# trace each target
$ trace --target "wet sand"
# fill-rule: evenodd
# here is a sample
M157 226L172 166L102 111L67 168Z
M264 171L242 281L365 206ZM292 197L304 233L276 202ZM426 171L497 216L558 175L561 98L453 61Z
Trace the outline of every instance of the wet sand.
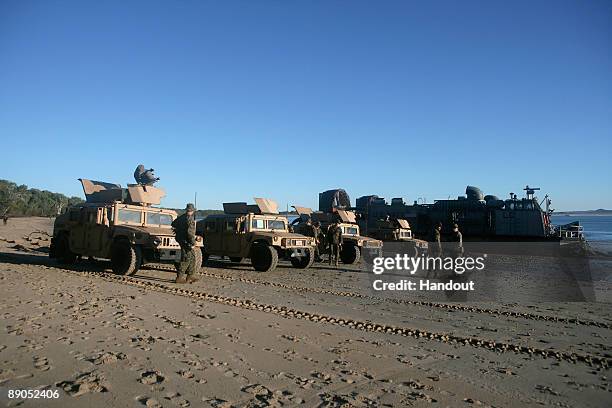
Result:
M321 263L306 271L292 269L287 262L271 273L256 273L247 265L214 261L205 267L200 281L192 285L174 285L174 274L162 265L150 265L125 282L109 278L109 263L83 261L66 269L47 258L49 240L40 231L51 232L52 220L41 218L21 218L0 226L0 297L3 326L0 335L0 402L5 406L94 407L233 407L302 406L309 407L421 406L553 406L606 407L612 405L610 371L597 362L612 359L610 302L480 302L449 303L396 296L385 298L370 291L372 277L357 267L329 268ZM8 389L58 389L58 399L7 399ZM610 280L597 280L598 300L609 298ZM520 283L496 288L508 294L521 288ZM576 361L553 356L579 356ZM540 350L553 350L544 357Z

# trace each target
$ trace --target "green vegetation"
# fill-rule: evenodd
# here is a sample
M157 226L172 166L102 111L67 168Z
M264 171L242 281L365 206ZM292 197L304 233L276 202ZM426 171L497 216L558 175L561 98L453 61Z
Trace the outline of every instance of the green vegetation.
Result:
M30 189L25 185L18 185L12 182L0 179L0 217L5 216L41 216L50 217L58 215L68 206L82 202L83 200L77 197L66 197L65 195L44 190Z
M36 216L53 217L62 213L64 209L72 205L82 203L84 200L78 197L68 197L62 194L50 192L45 190L31 189L24 185L18 185L12 182L0 179L0 217L7 216L11 217L18 216ZM199 219L212 214L223 214L222 210L207 209L205 210L198 210L196 215ZM183 213L185 209L176 209L179 214Z

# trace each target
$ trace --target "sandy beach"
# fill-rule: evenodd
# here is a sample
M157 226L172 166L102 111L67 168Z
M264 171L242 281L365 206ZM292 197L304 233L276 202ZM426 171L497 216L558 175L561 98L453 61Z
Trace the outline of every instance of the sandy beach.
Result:
M4 406L43 407L263 407L470 406L510 407L519 406L609 407L612 402L612 388L607 365L612 357L612 318L608 299L612 283L603 279L595 281L598 302L439 302L426 299L378 296L369 289L371 276L357 267L330 268L320 263L306 271L297 270L284 263L273 273L257 273L248 265L214 261L202 269L201 281L191 285L176 285L169 265L149 265L130 278L113 276L105 261L82 261L69 268L58 265L47 256L52 220L45 218L16 218L0 228L0 298L3 324L0 334L0 401ZM8 389L58 390L58 398L40 399L7 398ZM610 263L602 263L599 270L609 270Z

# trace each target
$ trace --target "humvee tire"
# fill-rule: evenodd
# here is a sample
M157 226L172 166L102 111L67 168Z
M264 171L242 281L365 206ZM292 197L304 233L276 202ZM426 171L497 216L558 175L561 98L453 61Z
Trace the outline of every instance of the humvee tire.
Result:
M377 249L379 250L368 250L364 251L362 256L363 256L364 261L369 264L373 264L375 258L380 257L382 257L382 249Z
M113 272L120 275L132 275L136 273L140 267L142 262L142 255L140 247L134 246L128 241L125 239L120 239L113 243L111 251L111 263Z
M307 255L302 257L292 257L291 259L291 263L295 268L306 269L310 267L311 267L314 262L314 251L313 251L306 249Z
M204 259L204 254L202 251L198 251L196 247L194 247L193 250L193 255L195 258L194 265L195 263L195 272L196 274L200 273L200 269L204 263L205 262L201 259ZM179 271L179 266L180 262L175 262L174 265L174 269L176 269L177 274Z
M200 271L202 264L204 263L203 258L203 253L196 247L194 247L195 263L195 272L197 275Z
M200 257L201 261L200 265L203 266L208 260L210 255L205 252L204 247L201 247L201 255Z
M344 245L340 253L340 258L344 264L356 264L360 259L360 248L355 245Z
M241 263L243 259L242 257L229 257L230 261L234 263Z
M269 272L275 269L278 263L278 253L275 248L271 246L266 243L257 242L252 245L251 252L251 262L255 270L262 272Z
M68 234L64 233L59 236L58 241L54 249L54 253L56 257L61 264L72 264L77 261L78 256L70 250Z
M202 250L198 250L197 247L193 247L193 249L195 260L194 262L195 266L195 274L197 274L200 272L201 268L205 261L203 259L205 255ZM178 274L179 270L180 261L174 263L175 268Z
M413 252L411 253L413 253L411 257L414 258L416 258L420 256L419 251L417 247L415 245L412 250L408 250L407 253Z

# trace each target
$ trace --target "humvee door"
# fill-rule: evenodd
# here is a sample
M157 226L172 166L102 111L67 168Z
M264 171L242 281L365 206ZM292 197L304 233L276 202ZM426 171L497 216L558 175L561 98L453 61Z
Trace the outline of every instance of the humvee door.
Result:
M212 253L221 251L223 246L222 241L222 235L221 226L224 222L224 218L209 218L204 219L204 222L203 228L201 232L204 238L206 245L207 249Z
M83 255L105 257L106 239L108 232L108 228L104 223L104 207L82 207L80 213L78 223L71 229L70 236L70 245L74 252Z
M242 246L242 242L244 238L244 234L240 234L238 231L240 227L240 221L242 217L230 217L218 221L223 221L220 226L223 230L221 236L222 234L222 240L223 252L231 256L233 255L237 255L241 252Z

